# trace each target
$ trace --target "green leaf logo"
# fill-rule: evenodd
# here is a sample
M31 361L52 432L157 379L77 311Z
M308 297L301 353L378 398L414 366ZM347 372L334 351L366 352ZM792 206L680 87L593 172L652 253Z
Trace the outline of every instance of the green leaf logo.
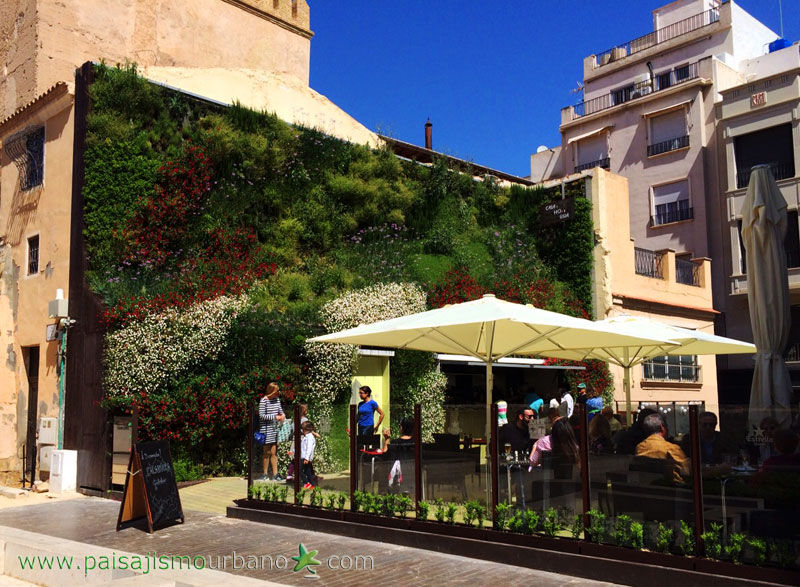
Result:
M296 561L296 565L293 569L294 572L298 572L306 568L312 575L316 575L316 570L311 567L322 563L314 558L317 554L319 550L314 550L308 551L302 543L299 543L299 552L298 556L292 556L291 559Z

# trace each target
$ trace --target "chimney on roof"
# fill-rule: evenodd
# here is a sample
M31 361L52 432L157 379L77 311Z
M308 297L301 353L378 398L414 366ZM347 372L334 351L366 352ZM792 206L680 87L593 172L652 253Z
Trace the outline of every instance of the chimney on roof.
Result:
M432 124L429 118L425 124L425 148L431 150L432 150Z

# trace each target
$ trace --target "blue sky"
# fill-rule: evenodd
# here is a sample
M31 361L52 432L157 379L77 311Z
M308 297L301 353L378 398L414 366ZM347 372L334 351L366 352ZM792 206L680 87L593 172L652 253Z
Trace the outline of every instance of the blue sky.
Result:
M560 143L558 128L561 108L582 99L571 91L582 78L582 58L647 33L652 29L651 10L668 1L616 0L575 1L527 0L482 1L470 0L310 0L311 27L315 34L311 46L311 87L329 98L373 131L419 145L424 144L424 123L429 116L433 124L433 149L511 173L529 175L529 156L541 143L550 146ZM736 3L779 34L779 0L741 0ZM793 41L800 40L800 0L783 0L784 36Z

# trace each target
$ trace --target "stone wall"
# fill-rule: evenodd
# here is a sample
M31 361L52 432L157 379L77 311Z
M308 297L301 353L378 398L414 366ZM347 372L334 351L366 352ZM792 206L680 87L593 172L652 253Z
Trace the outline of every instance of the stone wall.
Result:
M37 97L58 81L72 81L76 67L87 61L104 61L110 65L132 61L145 66L243 68L266 71L296 78L307 86L309 77L310 51L309 9L305 0L118 0L112 3L105 0L4 0L0 5L0 59L4 67L4 76L0 78L1 120Z

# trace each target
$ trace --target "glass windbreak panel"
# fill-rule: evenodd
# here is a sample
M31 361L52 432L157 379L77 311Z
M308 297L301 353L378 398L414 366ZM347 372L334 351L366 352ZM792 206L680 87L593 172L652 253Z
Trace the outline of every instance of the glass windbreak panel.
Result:
M498 524L502 529L524 534L544 534L552 536L570 536L575 526L576 516L582 512L582 489L579 461L578 432L566 418L559 418L558 409L553 409L550 414L544 409L532 411L529 405L508 405L507 422L498 428Z
M750 414L749 405L722 405L719 414L702 413L698 416L699 442L703 474L703 505L706 535L704 539L707 556L742 563L772 566L797 570L800 545L800 511L797 506L800 499L800 456L797 452L798 436L791 428L792 416L789 409Z
M284 426L288 426L288 422L291 418L291 406L273 405L269 408L260 402L254 402L251 411L252 426L253 433L249 439L251 459L249 465L250 476L253 481L248 488L248 497L264 501L291 502L293 498L293 489L284 482L285 470L280 458L282 447L281 437L287 432ZM286 417L282 421L275 416L281 413Z
M357 436L357 460L358 482L357 504L360 511L377 515L409 517L414 515L415 503L415 452L414 431L415 425L413 405L394 403L383 406L384 420L374 435L364 434Z
M349 396L332 404L329 411L317 411L311 406L307 411L303 405L298 406L302 422L307 418L314 431L305 432L301 423L301 451L300 470L296 470L290 460L293 455L293 441L287 442L282 450L286 453L287 465L287 481L294 485L294 476L300 475L300 487L303 492L303 503L329 509L343 510L349 507L350 471ZM304 463L302 446L304 439L304 434L313 436L315 446L313 458L310 464Z
M585 531L587 538L593 541L630 547L689 554L694 553L694 506L689 459L679 445L671 443L675 440L661 408L672 407L672 403L650 407L642 407L630 429L624 426L624 418L608 411L593 417L589 424L589 462L591 503L590 522ZM655 431L663 423L667 431L667 439Z
M421 452L422 499L428 507L428 518L437 521L464 523L475 525L486 524L491 518L489 511L491 483L487 483L486 405L465 403L461 404L444 404L442 411L427 412L423 404L423 441Z

